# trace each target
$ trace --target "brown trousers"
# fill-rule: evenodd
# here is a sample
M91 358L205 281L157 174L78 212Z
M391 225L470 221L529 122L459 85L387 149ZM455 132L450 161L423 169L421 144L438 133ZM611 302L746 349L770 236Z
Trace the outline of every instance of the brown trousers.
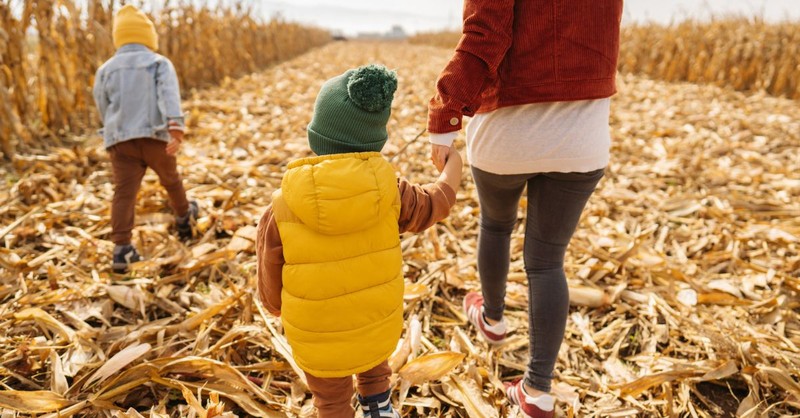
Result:
M111 241L118 245L130 245L134 223L136 197L147 168L153 169L158 176L160 183L167 191L171 208L177 216L184 216L188 211L188 202L181 178L177 171L176 157L166 154L166 142L148 138L138 138L116 144L108 149L111 160L114 180L114 194L111 210L111 224L112 228Z
M336 378L319 378L306 373L309 388L314 397L314 405L318 408L319 418L354 418L354 412L352 405L352 399L354 392L352 376ZM362 397L366 397L379 394L389 390L392 371L387 360L372 369L356 375L358 392Z

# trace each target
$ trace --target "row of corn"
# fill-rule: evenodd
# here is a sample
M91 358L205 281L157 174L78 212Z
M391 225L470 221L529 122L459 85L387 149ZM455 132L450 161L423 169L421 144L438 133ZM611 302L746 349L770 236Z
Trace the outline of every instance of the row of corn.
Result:
M708 22L686 21L668 26L651 24L645 25L623 25L621 37L619 68L622 72L642 74L657 79L715 84L745 91L765 91L770 94L800 100L800 23L767 23L763 21L740 18L730 18ZM461 33L451 32L419 34L410 40L415 43L452 48L458 43Z
M16 145L30 146L35 138L49 137L56 141L60 135L97 125L91 91L95 70L114 53L111 32L114 13L125 0L0 0L0 149L6 159L13 155ZM257 17L251 2L240 0L208 3L166 0L157 10L151 10L159 35L159 52L169 57L176 67L183 91L216 84L227 77L235 77L255 71L304 52L329 40L329 32L275 19L265 21Z
M711 83L744 91L764 91L772 95L800 99L800 23L768 23L741 18L720 20L704 23L686 21L672 26L640 25L624 27L621 40L619 69L624 72L637 73L669 81L684 81L700 83Z

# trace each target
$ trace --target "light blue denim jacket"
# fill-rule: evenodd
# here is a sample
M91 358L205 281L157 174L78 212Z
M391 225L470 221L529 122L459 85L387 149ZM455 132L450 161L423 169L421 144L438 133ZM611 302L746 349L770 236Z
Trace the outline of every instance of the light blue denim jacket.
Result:
M94 99L104 126L100 131L104 139L104 146L108 148L118 143L137 138L152 138L169 142L168 125L173 129L184 129L184 121L181 105L178 79L173 64L165 57L140 44L126 44L118 49L115 55L100 67L96 73L93 91Z

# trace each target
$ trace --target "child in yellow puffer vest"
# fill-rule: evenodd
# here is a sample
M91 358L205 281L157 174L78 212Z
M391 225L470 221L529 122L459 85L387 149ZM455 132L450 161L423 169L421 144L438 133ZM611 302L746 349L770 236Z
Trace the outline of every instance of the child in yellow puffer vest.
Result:
M272 203L259 222L257 243L259 298L272 314L283 317L283 327L297 364L304 370L320 417L352 418L353 375L357 376L358 400L366 417L400 417L390 402L390 377L392 372L387 362L401 335L403 323L403 292L402 257L399 234L406 231L421 232L447 216L455 200L455 191L460 183L463 161L454 148L436 183L420 186L396 177L394 167L381 156L380 152L388 137L386 129L397 81L395 73L382 66L369 64L326 81L317 97L314 115L308 127L309 146L318 156L290 162L279 189L274 193Z

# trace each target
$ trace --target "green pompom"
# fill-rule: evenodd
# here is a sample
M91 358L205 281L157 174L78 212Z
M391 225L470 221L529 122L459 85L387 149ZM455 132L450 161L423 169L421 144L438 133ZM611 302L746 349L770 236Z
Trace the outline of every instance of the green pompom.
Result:
M347 84L348 94L352 101L359 107L370 112L380 112L391 106L394 93L397 88L397 77L395 72L388 69L382 65L370 64L370 65L359 67L351 74Z

